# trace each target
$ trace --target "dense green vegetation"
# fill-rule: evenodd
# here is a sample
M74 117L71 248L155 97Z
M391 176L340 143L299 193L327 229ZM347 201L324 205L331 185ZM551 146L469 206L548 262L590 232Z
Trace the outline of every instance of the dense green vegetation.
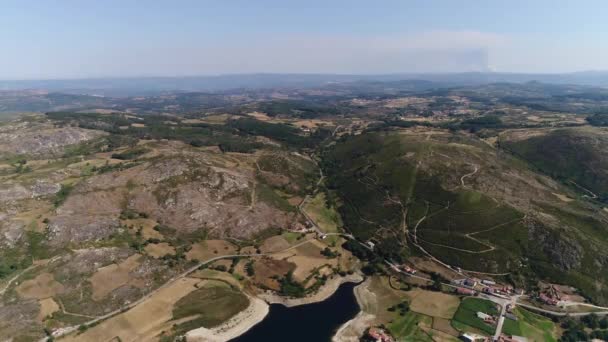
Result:
M55 198L53 202L56 207L58 207L66 200L73 188L73 185L67 184L62 184L60 190L55 194Z
M591 313L591 315L580 317L582 319L578 320L571 318L567 318L561 322L561 327L564 331L559 341L569 342L590 340L591 339L595 339L606 340L608 337L608 318L604 317L600 319L597 315Z
M135 159L149 151L147 148L139 147L135 147L137 148L132 148L120 153L114 153L110 156L114 159L127 160Z
M296 117L308 119L326 116L334 116L339 114L339 108L335 106L327 104L324 104L312 101L285 100L277 101L260 102L257 106L257 110L263 112L272 117L279 116Z
M293 279L292 271L289 271L284 277L279 280L280 284L280 289L279 294L290 297L294 297L298 298L306 296L306 290L303 285L299 283Z
M608 126L608 113L603 112L601 113L597 113L593 115L586 118L587 122L590 124L594 126L598 126L603 127Z
M608 175L605 170L608 169L608 159L601 149L602 137L589 132L567 129L553 130L546 135L534 136L525 140L513 141L501 141L501 146L527 161L542 172L547 174L566 183L573 182L596 193L602 201L608 200Z
M420 154L432 147L425 142L403 140L398 134L369 133L345 139L326 151L322 165L327 176L327 186L338 195L341 201L339 208L345 227L360 240L371 240L378 246L377 253L386 258L401 262L410 253L408 241L413 237L403 235L404 227L417 227L417 242L434 255L455 265L473 269L505 269L521 256L527 243L527 232L519 222L524 215L505 205L499 205L489 197L475 191L448 191L442 188L437 174L431 175L416 168L416 160L403 157L409 154ZM465 236L475 232L481 232L476 237L487 241L493 246L500 248L500 252L492 251L482 254L468 253L440 246L445 245L474 252L485 251L491 247ZM492 234L493 228L511 232L507 239L503 234Z
M46 116L53 120L67 124L73 124L83 128L103 130L117 136L124 136L141 139L159 139L180 140L195 146L219 146L223 151L250 152L264 145L255 140L255 136L263 136L280 142L291 148L312 148L331 135L329 129L319 129L309 136L303 135L298 128L285 124L269 123L250 118L234 119L222 124L215 124L195 123L187 124L173 117L158 115L149 115L138 117L116 114L108 115L92 113L50 112ZM136 155L125 155L117 154L118 159L130 159Z

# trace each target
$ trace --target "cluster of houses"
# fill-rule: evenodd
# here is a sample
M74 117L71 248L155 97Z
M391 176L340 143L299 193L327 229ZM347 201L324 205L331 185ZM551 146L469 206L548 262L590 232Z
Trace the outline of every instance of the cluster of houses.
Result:
M507 335L503 333L503 334L500 335L496 341L501 342L526 342L528 341L527 338L520 336L511 335Z
M406 265L401 265L400 268L405 272L409 274L414 274L418 271L417 270L410 267Z
M468 342L488 342L492 341L492 338L472 333L463 333L459 338L460 340ZM527 342L527 338L519 336L512 336L504 334L501 334L496 341L501 342Z
M485 323L491 325L495 325L497 322L497 318L494 316L481 312L477 312L476 314L478 318L482 319L484 322Z
M471 295L476 292L469 288L474 288L479 285L483 293L492 294L502 296L509 296L515 294L523 294L523 289L515 289L509 285L499 285L495 282L491 280L483 279L485 280L480 280L476 278L466 278L452 281L453 284L465 286L468 288L456 289L459 294Z
M375 327L370 327L367 332L367 337L377 342L395 342L394 338L385 330L381 328Z
M474 290L469 289L467 288L460 287L456 288L456 293L462 295L473 296L477 294L478 293Z
M560 294L557 290L554 285L550 285L550 286L545 289L545 290L540 292L538 296L538 299L545 304L554 306L558 304L562 299L562 298Z
M558 304L559 300L559 299L554 298L551 296L541 292L538 297L539 300L545 304L555 306Z

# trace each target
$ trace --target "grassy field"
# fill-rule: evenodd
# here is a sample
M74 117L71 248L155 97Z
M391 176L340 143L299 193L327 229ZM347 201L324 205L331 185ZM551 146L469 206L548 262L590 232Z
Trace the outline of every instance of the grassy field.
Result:
M369 280L368 290L373 294L368 301L364 301L363 310L376 316L377 322L385 324L398 341L443 341L452 340L448 333L456 334L445 317L451 318L458 307L459 299L450 295L418 289L407 291L399 290L390 286L388 277L374 277ZM409 310L402 314L397 310L391 311L387 309L404 302L409 303ZM398 286L397 282L393 280L393 284Z
M487 324L476 315L477 312L481 312L492 315L498 315L498 310L495 303L486 300L475 298L464 298L454 317L453 324L454 327L459 330L467 330L467 326L480 330L489 335L493 334L495 330L495 327Z
M433 339L418 326L423 325L430 326L432 323L432 318L428 316L410 311L403 316L399 316L392 321L388 326L388 328L392 335L396 337L400 341L433 341Z
M507 334L521 336L528 338L529 341L548 341L552 342L557 341L557 336L556 325L551 320L523 309L517 308L514 312L520 320L516 321L509 319L505 319L503 328L503 332Z
M342 225L342 221L339 215L332 207L328 208L326 205L325 193L319 192L316 196L310 199L307 203L304 209L309 216L314 220L323 232L330 233L338 232L338 228Z
M177 320L189 317L197 317L174 327L177 333L182 333L201 326L208 328L217 326L244 309L248 306L249 301L245 295L238 291L234 290L224 282L210 281L202 287L190 293L176 302L173 309L173 320Z

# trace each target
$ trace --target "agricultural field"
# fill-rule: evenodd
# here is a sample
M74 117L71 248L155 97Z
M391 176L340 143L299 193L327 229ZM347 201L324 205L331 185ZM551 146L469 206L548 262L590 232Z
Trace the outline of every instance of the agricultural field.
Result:
M319 192L307 202L305 207L303 208L313 221L315 221L321 230L326 233L334 233L338 232L340 227L343 225L340 217L333 207L328 207L326 203L325 193Z
M528 338L529 341L558 341L558 328L555 323L548 319L524 309L518 308L513 311L519 320L515 321L510 319L506 319L503 328L503 332L507 334L521 336Z
M431 341L438 339L445 341L456 341L459 332L450 326L450 321L454 315L460 302L458 297L452 295L415 288L407 291L396 289L404 285L395 279L390 280L383 276L375 276L369 280L367 288L369 298L363 299L368 302L363 308L366 313L374 315L376 324L384 324L398 340L408 340Z
M464 298L454 316L452 324L456 330L476 332L480 331L485 333L487 335L493 335L496 327L486 323L476 315L478 311L493 316L498 316L499 310L496 304L487 300L475 298Z

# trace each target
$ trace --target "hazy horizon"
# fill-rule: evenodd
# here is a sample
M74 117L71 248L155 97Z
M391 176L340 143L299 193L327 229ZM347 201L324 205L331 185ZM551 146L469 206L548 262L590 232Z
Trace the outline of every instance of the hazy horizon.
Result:
M67 79L208 76L232 74L338 74L357 75L480 72L537 73L566 73L591 70L608 70L608 46L601 43L608 28L603 18L608 9L608 3L597 0L578 1L511 1L507 3L488 3L477 0L461 3L445 0L415 1L385 1L378 5L363 1L303 1L285 2L276 0L215 2L186 0L176 1L148 1L143 5L133 0L102 2L61 0L55 3L7 0L0 15L7 29L0 32L0 80L44 80Z

